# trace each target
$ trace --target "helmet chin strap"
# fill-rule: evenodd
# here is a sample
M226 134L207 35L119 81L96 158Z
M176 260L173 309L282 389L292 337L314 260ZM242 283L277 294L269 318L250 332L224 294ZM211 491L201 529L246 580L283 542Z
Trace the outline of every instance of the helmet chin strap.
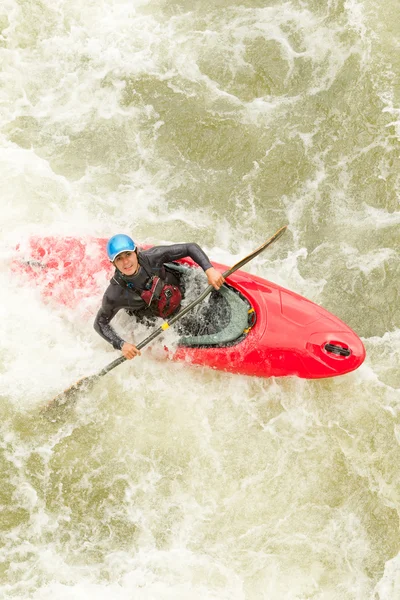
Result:
M139 273L140 265L138 265L138 267L136 271L131 275L126 275L123 273L116 267L116 269L120 275L123 280L128 281Z

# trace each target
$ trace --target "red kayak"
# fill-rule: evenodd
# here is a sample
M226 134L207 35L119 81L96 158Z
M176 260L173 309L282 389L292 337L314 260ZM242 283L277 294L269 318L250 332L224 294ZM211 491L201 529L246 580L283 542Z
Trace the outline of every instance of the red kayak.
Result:
M359 337L342 321L321 307L295 293L266 280L243 271L238 270L229 277L220 294L214 294L214 303L217 296L216 321L203 332L199 331L194 335L183 335L176 350L170 354L172 359L230 372L262 377L296 376L311 379L337 376L353 371L361 365L365 358L365 349ZM99 303L114 270L105 253L106 240L97 238L51 237L35 237L17 247L17 253L12 263L12 270L23 275L24 280L39 286L43 295L72 309L94 297L98 297ZM169 266L190 277L195 272L200 272L189 258ZM213 261L214 266L222 272L229 268Z

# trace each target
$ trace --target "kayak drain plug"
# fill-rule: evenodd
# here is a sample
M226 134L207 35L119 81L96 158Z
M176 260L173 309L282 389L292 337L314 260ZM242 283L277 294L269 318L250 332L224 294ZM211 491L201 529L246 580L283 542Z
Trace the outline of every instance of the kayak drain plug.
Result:
M335 344L331 343L326 343L324 349L328 352L336 355L339 356L347 357L351 355L351 351L349 348Z

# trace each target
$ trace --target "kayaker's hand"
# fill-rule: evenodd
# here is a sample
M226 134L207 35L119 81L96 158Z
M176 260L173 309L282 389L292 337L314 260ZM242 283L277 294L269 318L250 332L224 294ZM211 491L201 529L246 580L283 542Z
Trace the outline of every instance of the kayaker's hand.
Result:
M132 359L136 356L140 356L141 354L140 350L137 349L137 347L127 342L125 342L121 348L121 351L123 355L127 360Z
M219 290L225 280L220 272L216 269L212 267L205 271L208 281L209 285L211 285L217 290Z

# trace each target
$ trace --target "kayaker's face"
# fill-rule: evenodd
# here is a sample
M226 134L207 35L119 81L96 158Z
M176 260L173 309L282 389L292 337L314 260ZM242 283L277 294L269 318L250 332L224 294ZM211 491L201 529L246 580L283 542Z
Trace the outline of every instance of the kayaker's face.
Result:
M135 251L128 251L120 254L115 258L114 264L119 271L128 276L135 274L138 269L138 262L137 255Z

